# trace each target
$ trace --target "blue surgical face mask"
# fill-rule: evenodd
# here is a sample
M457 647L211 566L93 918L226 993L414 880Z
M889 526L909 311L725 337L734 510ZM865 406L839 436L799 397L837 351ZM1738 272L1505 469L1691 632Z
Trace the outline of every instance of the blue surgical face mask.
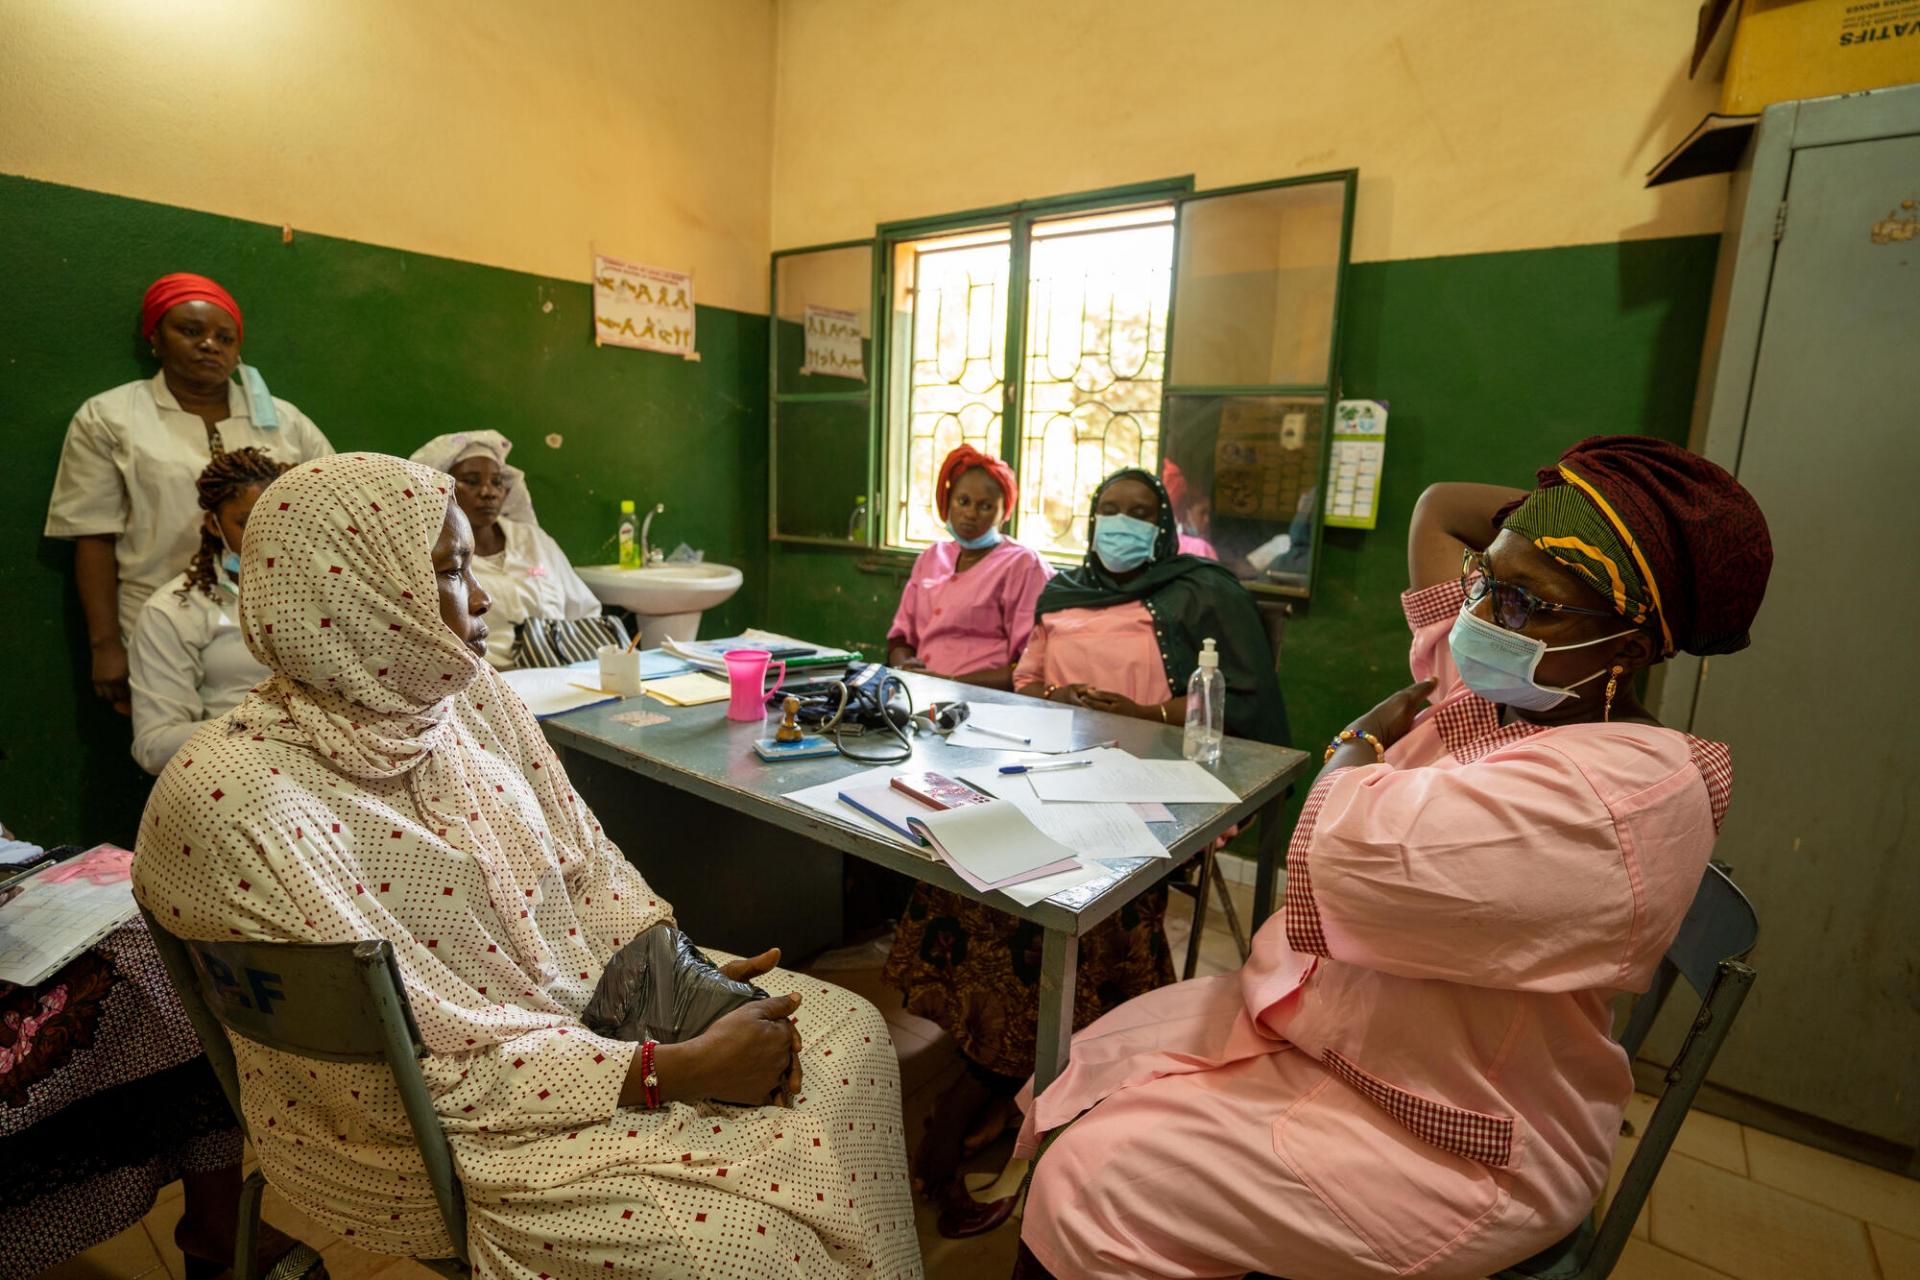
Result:
M949 521L947 528L950 535L959 547L966 551L977 551L993 547L1003 539L999 527L993 527L971 540L961 538Z
M1605 667L1563 689L1537 684L1532 675L1545 653L1583 648L1632 634L1631 629L1576 644L1549 646L1542 640L1504 629L1473 614L1472 606L1463 606L1449 635L1449 648L1462 681L1471 691L1490 702L1536 713L1552 710L1574 695L1573 691L1606 673Z
M1138 568L1151 558L1160 530L1157 525L1122 514L1096 515L1093 542L1095 554L1109 572L1122 573Z

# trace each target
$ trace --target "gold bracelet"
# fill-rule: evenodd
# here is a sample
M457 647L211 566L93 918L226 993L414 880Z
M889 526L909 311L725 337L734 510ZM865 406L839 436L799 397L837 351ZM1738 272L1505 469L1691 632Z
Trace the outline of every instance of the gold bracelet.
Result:
M1386 753L1386 748L1376 736L1369 732L1347 729L1340 732L1326 748L1323 757L1323 764L1330 762L1337 750L1346 745L1363 740L1371 745L1375 751L1376 762L1382 762Z
M1159 714L1164 724L1170 724L1166 707L1168 705L1164 702L1158 705Z

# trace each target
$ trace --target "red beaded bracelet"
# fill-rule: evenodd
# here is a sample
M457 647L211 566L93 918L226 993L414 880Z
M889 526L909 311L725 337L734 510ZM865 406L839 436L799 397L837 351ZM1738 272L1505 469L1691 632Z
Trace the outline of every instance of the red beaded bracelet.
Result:
M651 1110L660 1108L661 1102L658 1079L654 1064L657 1042L650 1039L642 1043L640 1051L641 1059L640 1063L643 1089L643 1104L645 1108Z

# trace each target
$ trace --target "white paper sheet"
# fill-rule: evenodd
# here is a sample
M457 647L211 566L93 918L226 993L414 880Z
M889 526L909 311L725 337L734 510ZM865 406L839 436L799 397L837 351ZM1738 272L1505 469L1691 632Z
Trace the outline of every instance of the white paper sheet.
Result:
M858 312L806 304L804 308L804 350L801 373L865 380L862 325Z
M1003 773L996 767L976 770L961 770L954 774L962 783L993 796L1004 796L1018 805L1023 800L1040 800L1033 792L1033 783L1027 782L1032 773ZM1179 821L1177 814L1156 800L1148 802L1130 802L1123 807L1134 811L1141 821ZM1079 750L1061 758L1075 760L1092 753Z
M1090 753L1095 762L1092 768L1037 772L1026 775L1036 795L1049 802L1097 802L1124 803L1137 802L1231 804L1239 800L1234 791L1199 764L1184 760L1143 760L1117 749L1103 749Z
M1109 874L1109 869L1083 858L1077 867L1072 870L1006 887L999 891L1023 906L1030 906L1053 896Z
M619 695L574 687L578 685L593 686L598 682L597 664L587 664L581 667L520 668L501 673L503 679L521 698L539 720L584 707L615 700Z
M104 845L27 877L16 896L0 907L0 981L33 987L137 914L131 887L131 852Z
M839 799L840 791L875 786L886 786L899 770L897 766L880 766L852 775L787 793L785 798L825 814L930 861L935 857L932 850L919 846Z
M1073 734L1073 713L1071 709L1039 706L1029 707L984 703L970 703L970 718L947 739L953 746L1033 753L1064 753L1071 751ZM988 729L1028 740L1024 742L980 731Z
M1077 862L1073 850L1049 838L1014 804L1003 799L982 804L931 812L919 821L948 861L962 877L982 888L997 888L1035 878L1037 874L1052 875L1068 869Z

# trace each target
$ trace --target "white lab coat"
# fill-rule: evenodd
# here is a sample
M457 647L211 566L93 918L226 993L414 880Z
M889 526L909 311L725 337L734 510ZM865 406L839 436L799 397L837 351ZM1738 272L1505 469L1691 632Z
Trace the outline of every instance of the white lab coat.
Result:
M181 407L159 372L151 379L129 383L92 397L82 405L67 430L45 526L45 536L64 538L115 534L119 585L119 618L123 638L131 638L146 598L184 572L197 545L201 518L195 483L211 457L204 420ZM218 425L224 449L262 448L278 461L299 462L334 453L324 434L293 405L275 397L281 426L267 430L254 425L245 393L235 382L229 386L229 413Z
M222 715L239 703L250 689L272 674L250 654L237 622L237 599L223 583L215 588L220 598L210 599L196 587L183 600L175 590L186 581L185 575L149 597L140 612L129 649L133 728L132 755L148 773L158 775L200 722Z
M502 517L497 520L507 543L500 554L472 558L472 573L494 602L485 619L490 628L487 657L492 666L505 671L515 666L511 657L516 625L530 618L575 620L599 615L601 603L574 570L557 543L537 525Z

